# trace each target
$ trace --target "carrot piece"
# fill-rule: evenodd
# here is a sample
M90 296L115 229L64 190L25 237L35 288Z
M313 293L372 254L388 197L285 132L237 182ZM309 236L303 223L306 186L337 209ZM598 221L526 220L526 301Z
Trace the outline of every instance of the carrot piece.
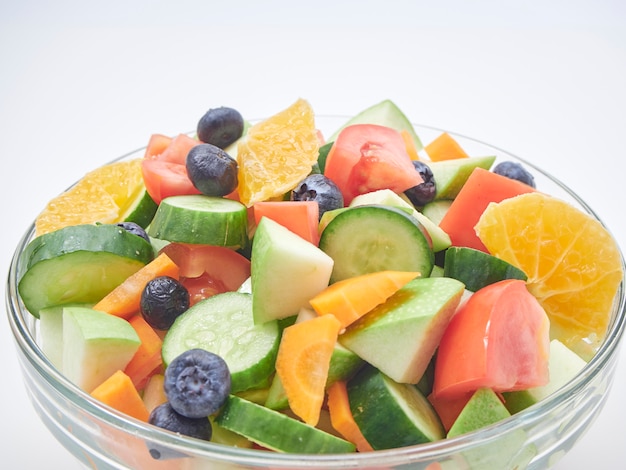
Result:
M487 249L475 233L474 227L490 202L500 202L505 199L533 191L532 187L523 183L489 171L482 168L475 168L446 212L439 225L450 237L453 246L464 246L488 252Z
M263 201L255 203L253 207L255 222L258 226L261 217L265 216L277 222L316 246L319 242L319 234L318 230L319 220L319 204L315 201Z
M153 409L167 401L164 389L164 375L161 373L156 373L151 375L146 384L143 391L143 402L150 413Z
M141 397L129 376L122 371L118 370L90 393L92 396L103 403L126 414L142 421L147 422L149 417L149 413Z
M328 395L327 404L330 416L331 424L335 430L341 434L345 439L354 444L359 452L363 452L374 451L363 435L353 417L350 407L345 381L335 381L327 390Z
M153 134L150 138L147 146L145 151L144 158L149 158L154 156L159 155L171 144L172 138L161 134Z
M97 303L93 308L97 310L106 312L110 314L122 317L126 319L139 311L141 295L144 288L149 281L159 276L168 276L179 279L179 267L165 254L161 252L156 258L129 277Z
M325 395L325 388L331 358L341 326L340 322L332 315L324 315L290 325L284 329L276 361L276 372L283 385L291 410L306 423L315 426L318 422Z
M431 161L439 161L456 159L461 158L469 158L468 154L464 151L455 139L447 133L442 133L424 148Z
M407 154L410 156L411 160L420 160L417 149L415 145L413 138L406 129L400 130L400 132L406 148Z
M162 365L162 357L161 353L162 339L150 325L145 320L141 314L136 314L128 320L139 336L141 343L137 351L125 368L124 371L131 379L138 390L142 389L153 372Z
M315 296L309 302L318 315L333 314L341 323L342 327L346 327L378 305L384 302L399 289L411 280L419 276L419 272L387 271L381 271L366 274L342 280L332 284Z

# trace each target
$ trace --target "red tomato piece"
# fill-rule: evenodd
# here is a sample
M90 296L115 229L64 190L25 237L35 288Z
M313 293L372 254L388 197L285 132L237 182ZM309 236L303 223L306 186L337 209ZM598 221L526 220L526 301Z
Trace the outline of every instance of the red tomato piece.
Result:
M159 155L164 152L166 148L170 145L173 139L171 137L160 134L153 134L150 138L143 158L147 158Z
M192 298L196 301L217 293L237 290L250 275L250 261L239 253L228 248L218 246L177 243L171 243L162 248L161 252L165 252L179 268L180 280L188 289Z
M404 140L400 132L385 126L366 124L358 124L347 127L341 131L330 150L326 161L324 174L336 183L342 193L346 206L356 195L380 189L391 189L397 192L401 192L422 182L422 178L414 167L407 152Z
M452 318L440 342L435 367L433 394L436 399L450 399L459 398L482 387L490 387L496 392L520 390L545 385L549 379L548 365L549 353L549 320L544 310L535 298L527 289L524 280L504 280L485 287L474 293Z
M186 161L187 155L192 148L202 143L202 142L185 134L179 134L171 140L170 144L165 149L162 153L156 156L157 159L185 165Z
M171 162L148 158L143 160L142 165L142 172L145 186L148 193L158 205L162 199L171 196L189 194L200 194L200 191L192 183L187 174L186 166Z
M265 216L277 222L311 243L317 246L319 242L319 204L315 201L262 201L254 204L253 209L256 226L259 223L261 218Z

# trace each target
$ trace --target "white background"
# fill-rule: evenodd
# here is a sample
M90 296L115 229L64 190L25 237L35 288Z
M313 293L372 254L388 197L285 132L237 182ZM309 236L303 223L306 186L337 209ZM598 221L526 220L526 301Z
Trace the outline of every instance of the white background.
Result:
M49 200L88 171L128 151L145 145L151 133L173 134L193 129L199 117L209 108L224 105L238 108L247 118L260 117L279 111L299 97L307 98L319 114L352 114L387 97L395 101L414 122L445 128L486 141L529 160L555 174L590 203L624 248L626 232L623 206L626 117L626 5L622 0L492 1L314 1L217 2L205 1L16 1L0 0L0 128L2 236L0 267L6 273L12 251L28 225ZM26 397L4 314L0 322L0 350L4 368L0 390L1 463L3 468L73 468L79 465L43 428ZM611 396L601 416L579 445L559 463L557 469L621 468L626 455L623 430L626 417L626 358L622 358Z

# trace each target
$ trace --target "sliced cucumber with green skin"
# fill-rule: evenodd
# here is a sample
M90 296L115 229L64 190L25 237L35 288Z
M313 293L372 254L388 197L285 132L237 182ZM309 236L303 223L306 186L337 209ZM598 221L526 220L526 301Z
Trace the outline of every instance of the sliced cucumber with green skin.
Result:
M255 324L253 320L251 295L237 292L227 292L212 296L197 303L177 318L164 337L162 348L162 356L166 365L183 352L193 348L201 348L221 356L228 365L231 375L231 392L235 393L266 384L269 376L273 373L280 337L279 327L277 321L269 321L262 324Z
M148 233L151 237L176 242L222 246L237 249L244 248L248 245L247 224L247 208L239 202L230 199L200 195L182 195L169 197L162 200L150 225Z
M123 221L136 223L144 229L148 227L154 216L158 207L156 203L144 188L141 195L126 211L122 218Z
M514 279L527 280L527 275L520 269L501 259L482 251L467 247L451 247L445 252L444 265L444 276L456 279L464 283L467 290L474 292L490 284L507 279Z
M348 382L347 389L350 406L354 419L365 438L375 450L396 448L440 440L445 437L445 431L436 413L429 402L415 385L408 384L400 384L390 379L372 366L367 366L362 369Z
M410 134L418 151L422 149L423 145L410 121L395 103L388 99L373 105L359 113L350 119L326 140L329 141L334 141L342 130L349 125L360 124L374 124L386 126L400 131L405 130Z
M407 271L419 272L422 277L429 277L434 264L434 254L424 229L417 220L400 209L381 205L363 205L350 208L336 215L328 224L321 235L319 247L335 261L330 283L368 273L386 270Z
M263 447L282 453L315 454L355 453L355 446L351 443L340 438L290 417L284 414L235 396L231 395L214 421L223 428L241 435Z
M154 258L154 251L152 245L142 238L114 225L80 225L67 227L39 236L31 241L22 255L19 270L21 276L18 285L19 293L26 307L37 318L41 309L71 303L96 303L128 277Z

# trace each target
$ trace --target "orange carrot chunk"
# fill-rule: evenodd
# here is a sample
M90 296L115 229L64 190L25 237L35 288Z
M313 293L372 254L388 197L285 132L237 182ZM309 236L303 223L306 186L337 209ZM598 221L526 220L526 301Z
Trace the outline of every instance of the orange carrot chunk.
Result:
M318 315L332 314L339 320L344 328L371 310L378 305L383 303L405 284L421 274L417 272L391 271L380 271L366 274L342 280L330 285L309 301L311 305Z
M147 422L149 417L149 413L139 393L129 377L123 371L118 370L90 393L92 396L103 403L117 410L142 421Z
M345 439L354 444L359 452L364 452L373 451L372 447L366 440L354 419L350 407L346 385L345 381L336 381L327 390L328 395L327 404L330 416L331 424L335 430L341 434Z
M425 150L431 161L439 161L456 159L461 158L469 158L468 154L464 151L455 139L447 133L443 132L429 144L425 146Z
M156 258L129 277L97 303L93 308L96 310L103 311L127 319L139 311L141 295L144 288L149 281L159 276L168 276L179 279L179 270L177 265L165 254L161 252Z
M411 160L420 160L416 146L412 136L406 129L402 129L400 133L405 144L406 150L408 155L410 156Z
M157 370L162 364L162 356L161 352L162 340L155 330L147 323L141 314L136 314L128 320L139 336L141 343L137 351L131 360L127 365L124 371L131 379L138 390L141 390L145 385L151 374Z
M283 333L276 361L276 372L282 383L291 410L306 423L315 426L318 422L325 395L325 389L331 357L342 325L333 315L324 315L293 324L286 328Z

